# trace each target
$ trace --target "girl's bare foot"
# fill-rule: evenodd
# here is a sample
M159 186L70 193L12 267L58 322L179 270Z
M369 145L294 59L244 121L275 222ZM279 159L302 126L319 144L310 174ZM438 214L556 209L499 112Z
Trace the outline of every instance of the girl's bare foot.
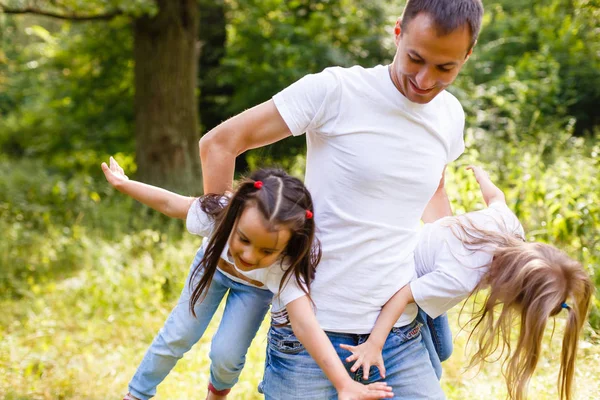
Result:
M124 400L141 400L139 399L131 394L132 393L127 393L123 399Z

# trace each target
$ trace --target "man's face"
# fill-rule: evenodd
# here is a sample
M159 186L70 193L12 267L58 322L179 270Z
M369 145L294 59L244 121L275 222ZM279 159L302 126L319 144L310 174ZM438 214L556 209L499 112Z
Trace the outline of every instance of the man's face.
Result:
M401 28L401 19L397 21L395 28L395 39L397 50L390 71L391 78L397 88L406 98L415 103L424 104L429 102L438 94L452 83L471 53L470 43L471 38L469 29L466 25L444 36L438 36L434 22L427 13L420 13L408 23L403 32Z

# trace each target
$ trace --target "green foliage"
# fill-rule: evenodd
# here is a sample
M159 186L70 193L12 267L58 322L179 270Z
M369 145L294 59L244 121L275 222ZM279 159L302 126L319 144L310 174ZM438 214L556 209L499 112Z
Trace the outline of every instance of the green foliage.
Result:
M227 54L225 59L222 80L236 87L236 91L228 106L233 113L237 113L268 98L284 87L310 72L319 72L326 67L333 65L349 66L354 64L373 65L388 57L381 44L381 37L385 35L387 23L382 7L371 2L342 0L298 1L271 0L267 1L243 0L231 1L228 19L229 24Z
M101 15L116 11L120 11L124 14L137 17L141 15L148 14L153 15L157 10L157 3L153 0L62 0L58 2L50 0L35 1L27 0L3 0L1 4L8 8L13 9L21 9L29 7L61 15L73 15L86 16Z
M382 38L388 37L391 25L385 13L385 4L360 0L297 0L293 1L271 0L266 1L246 0L230 0L228 14L228 43L219 78L220 85L234 87L233 96L223 99L226 116L231 116L268 99L276 93L308 73L316 73L331 65L349 66L357 64L371 66L390 59L390 52L382 45ZM269 158L282 163L288 157L292 158L305 151L304 138L296 138L284 144L277 144L254 153L256 157Z
M536 85L543 91L544 83L551 80L552 92L543 97L532 98L531 106L538 106L542 114L562 116L569 115L575 117L577 122L576 130L578 134L586 132L591 133L600 122L597 106L600 95L600 43L597 30L600 19L600 3L596 0L553 0L549 1L531 0L522 1L503 0L485 4L486 13L483 28L472 58L465 68L463 77L467 76L477 84L484 83L491 87L501 84L507 73L513 74L509 77L525 86Z
M90 253L99 238L118 242L135 231L154 232L148 237L141 234L133 238L149 245L167 235L176 238L181 236L181 223L153 212L112 189L101 175L98 161L96 165L99 174L94 176L78 173L66 178L63 173L51 172L41 161L2 161L0 163L0 227L4 239L0 243L0 268L3 272L0 278L0 298L29 296L32 285L64 278L73 274L83 265L93 262ZM117 159L125 166L132 163L132 156L117 155ZM162 234L155 232L159 228Z
M76 25L64 24L51 31L39 25L25 23L24 36L13 33L6 40L8 49L15 58L10 61L8 68L14 75L4 95L11 101L0 101L0 111L6 114L0 123L0 148L12 156L41 158L51 164L62 168L93 169L97 167L93 149L108 153L133 150L132 128L133 116L133 64L131 58L122 56L131 52L132 40L126 20L118 19L109 23Z

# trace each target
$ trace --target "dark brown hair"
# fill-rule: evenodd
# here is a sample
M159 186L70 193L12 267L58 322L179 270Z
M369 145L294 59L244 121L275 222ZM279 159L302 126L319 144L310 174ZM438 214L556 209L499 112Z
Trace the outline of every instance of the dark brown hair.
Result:
M279 286L280 292L292 275L300 287L309 295L310 284L314 278L316 267L321 257L320 244L315 236L315 225L314 218L307 218L307 210L314 214L312 197L302 182L279 169L261 169L254 172L240 183L229 200L221 194L209 194L202 197L199 204L206 213L214 219L214 229L207 245L204 256L193 272L190 278L190 285L193 289L190 301L190 310L195 317L194 304L202 301L211 283L220 258L236 222L246 207L255 205L272 229L290 229L291 236L279 262L290 263ZM192 284L201 273L201 277L197 285ZM259 189L254 184L258 181L263 183Z
M570 400L578 341L590 304L594 286L582 265L551 245L524 241L501 226L500 232L481 229L475 226L467 215L452 220L451 229L469 250L488 250L493 257L488 270L472 293L487 288L484 301L471 320L475 324L468 341L476 337L476 351L471 360L469 367L496 360L494 353L500 348L500 358L504 359L502 367L510 399L521 400L525 398L528 384L540 358L543 335L548 319L564 311L568 314L563 338L558 386L561 399ZM515 349L511 347L511 334L515 320L519 321L519 330Z
M470 30L471 38L469 50L473 47L478 37L480 31L483 14L483 6L481 0L408 0L403 12L401 25L402 31L406 31L410 21L420 13L427 13L433 20L439 35L443 36L462 28L466 24Z

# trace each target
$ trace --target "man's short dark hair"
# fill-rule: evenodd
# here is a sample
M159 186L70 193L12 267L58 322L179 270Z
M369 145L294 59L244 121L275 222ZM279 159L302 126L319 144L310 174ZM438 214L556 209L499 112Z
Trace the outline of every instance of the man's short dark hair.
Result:
M470 48L474 45L480 31L483 12L483 6L481 0L408 0L402 15L402 30L404 31L412 19L422 12L427 13L434 21L437 29L438 35L443 36L463 27L466 23L470 29L471 37Z

